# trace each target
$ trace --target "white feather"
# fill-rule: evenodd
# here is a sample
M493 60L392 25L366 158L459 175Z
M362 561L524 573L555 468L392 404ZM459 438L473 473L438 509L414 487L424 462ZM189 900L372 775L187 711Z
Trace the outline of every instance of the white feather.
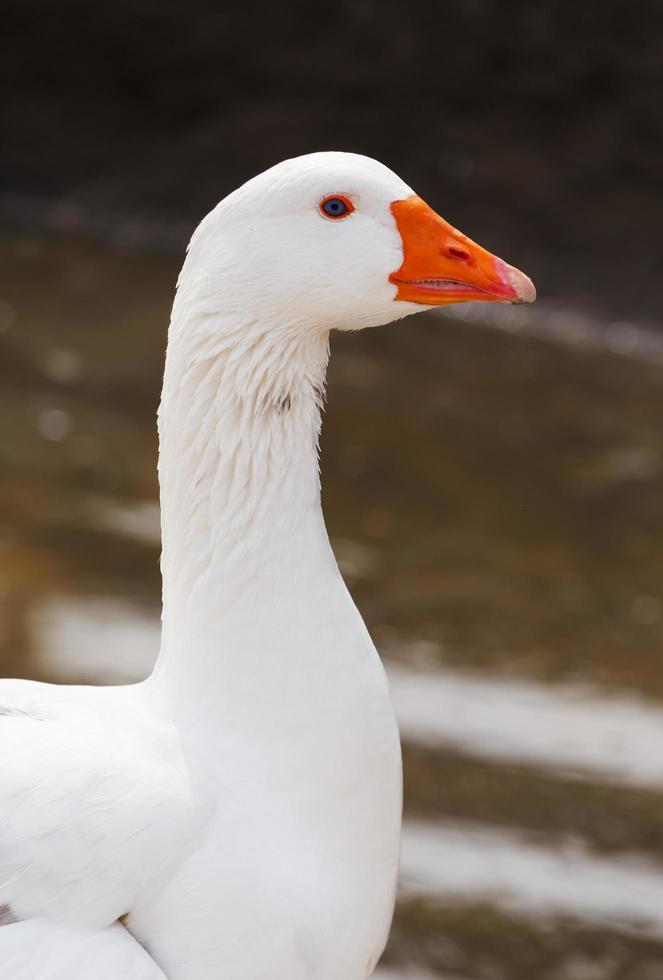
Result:
M3 927L0 931L0 980L166 980L164 973L122 925L118 923L105 930L88 930L63 926L44 919L31 919Z

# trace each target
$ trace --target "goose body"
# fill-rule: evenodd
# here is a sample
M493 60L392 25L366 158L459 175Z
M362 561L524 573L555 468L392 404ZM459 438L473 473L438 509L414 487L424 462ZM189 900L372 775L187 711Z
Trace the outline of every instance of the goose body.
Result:
M141 684L117 688L60 687L24 681L0 683L0 904L6 908L6 924L0 928L0 980L119 980L128 976L141 980L363 980L372 972L386 941L393 910L398 862L401 806L400 746L383 667L334 561L321 512L317 448L330 330L370 327L429 307L470 298L518 303L534 298L530 281L452 229L382 164L353 154L321 153L284 162L245 184L208 215L192 238L173 306L159 419L163 597L162 647L153 675Z

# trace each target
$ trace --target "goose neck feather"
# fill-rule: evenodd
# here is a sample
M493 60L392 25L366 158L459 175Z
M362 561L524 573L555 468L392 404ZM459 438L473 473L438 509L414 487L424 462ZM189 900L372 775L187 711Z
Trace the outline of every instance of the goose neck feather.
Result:
M163 639L158 674L168 661L178 677L182 674L182 649L187 648L187 675L191 677L194 659L211 645L210 635L218 635L218 621L254 623L256 613L277 594L292 593L295 581L302 583L322 566L338 575L321 514L318 445L329 344L328 331L292 329L287 323L257 322L238 312L208 313L199 278L191 286L183 276L173 310L159 419L160 446L159 469L162 511ZM237 634L224 640L242 646L242 637ZM199 679L209 684L209 665Z

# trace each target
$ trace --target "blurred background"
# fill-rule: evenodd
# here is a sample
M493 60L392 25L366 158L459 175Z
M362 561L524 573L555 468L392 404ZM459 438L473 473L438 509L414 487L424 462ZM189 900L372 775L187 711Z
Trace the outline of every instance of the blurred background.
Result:
M534 277L541 299L532 309L466 305L362 334L334 337L323 451L324 502L330 533L344 573L388 668L404 738L406 797L402 881L394 929L382 968L384 977L459 980L659 980L663 975L663 282L661 159L663 148L663 6L656 0L465 0L461 3L384 0L232 4L194 0L120 0L105 6L64 0L4 0L3 15L0 189L0 663L2 674L65 681L121 682L146 676L159 646L159 584L155 422L169 309L186 240L202 215L236 185L284 157L323 148L366 152L392 167L453 224Z

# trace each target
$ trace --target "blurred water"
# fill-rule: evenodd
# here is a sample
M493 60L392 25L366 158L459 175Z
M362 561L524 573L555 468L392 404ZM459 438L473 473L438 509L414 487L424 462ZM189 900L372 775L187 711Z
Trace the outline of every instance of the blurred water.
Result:
M341 566L386 662L404 737L406 793L402 888L384 979L440 976L453 980L651 980L663 977L663 792L662 551L663 369L658 334L645 324L605 324L580 312L547 308L530 311L463 308L450 316L422 317L362 335L335 337L323 449L325 513ZM65 681L119 682L145 676L157 652L159 627L158 524L154 425L167 319L177 268L171 260L115 251L69 239L11 238L0 242L0 501L0 656L4 673Z
M577 775L627 784L663 787L663 708L654 708L637 696L600 696L593 687L576 685L546 684L470 676L444 669L423 672L390 665L390 678L393 697L398 710L401 730L411 742L439 746L450 746L496 762L513 762L532 765L542 770L571 772Z

